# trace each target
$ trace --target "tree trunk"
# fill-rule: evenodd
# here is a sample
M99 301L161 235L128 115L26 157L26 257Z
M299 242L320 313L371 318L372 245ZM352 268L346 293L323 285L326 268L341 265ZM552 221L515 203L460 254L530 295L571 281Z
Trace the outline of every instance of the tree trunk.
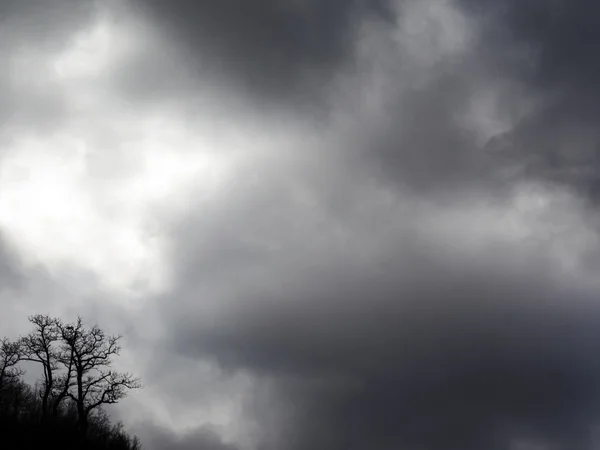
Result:
M77 401L78 425L79 430L82 436L86 436L88 425L87 415L85 410L83 394L83 373L80 371L78 371L77 376L77 388L78 392Z
M48 395L45 391L42 400L42 413L41 411L42 417L42 422L46 422L48 417Z
M51 369L45 367L45 378L46 378L44 387L44 391L42 399L42 421L45 422L47 421L49 409L48 405L49 401L49 397L52 389L53 382Z
M59 393L57 397L53 399L52 410L52 416L55 420L58 417L60 405L66 397L67 396L66 392L62 391L64 392Z

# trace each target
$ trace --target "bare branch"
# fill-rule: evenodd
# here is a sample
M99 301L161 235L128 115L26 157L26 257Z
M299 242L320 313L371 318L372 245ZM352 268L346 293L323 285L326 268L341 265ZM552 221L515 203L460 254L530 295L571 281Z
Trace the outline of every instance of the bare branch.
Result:
M127 390L142 388L141 380L128 373L109 372L96 380L98 382L94 385L94 389L89 390L86 408L86 414L89 414L90 411L104 404L112 404L116 403L127 395Z
M56 347L60 338L59 320L46 315L39 314L29 317L29 322L34 325L34 330L20 340L20 344L23 352L23 360L41 363L43 370L43 390L41 394L42 402L42 414L44 418L48 411L48 405L49 399L54 387L55 372L59 369L59 349Z
M22 375L23 370L15 366L22 360L22 351L20 343L12 341L7 338L3 338L0 342L0 387L1 389L7 378L14 378Z
M58 359L67 367L68 361L68 374L72 374L73 378L67 377L63 395L72 399L77 406L79 421L82 430L87 429L87 422L90 412L102 405L116 403L127 395L128 390L141 387L140 381L129 374L118 373L110 370L114 357L119 355L121 348L120 342L122 335L108 335L97 326L89 328L84 325L82 319L78 318L75 323L67 325L60 323L58 327L64 347Z

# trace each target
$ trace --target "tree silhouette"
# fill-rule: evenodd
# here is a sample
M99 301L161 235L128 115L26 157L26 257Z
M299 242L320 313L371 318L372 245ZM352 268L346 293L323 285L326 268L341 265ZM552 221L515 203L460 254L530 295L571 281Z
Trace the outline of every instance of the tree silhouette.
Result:
M28 334L14 341L7 338L0 340L0 434L12 449L35 449L45 447L55 447L64 449L115 450L141 450L141 445L137 437L132 438L125 432L121 423L113 425L101 406L116 403L125 397L130 389L142 387L140 381L130 374L117 372L111 369L114 357L119 355L121 335L108 335L97 326L87 327L79 317L73 324L65 324L60 319L40 314L28 317L33 327ZM22 360L40 364L43 376L34 389L22 380L21 376L25 373L21 365Z
M24 360L40 363L43 367L42 408L42 419L46 419L48 414L50 397L57 383L61 381L56 373L59 368L59 355L57 346L60 341L61 335L57 320L47 315L37 314L29 317L29 322L34 325L34 329L27 335L21 339L22 352ZM58 408L58 403L52 408L55 414ZM59 404L65 396L63 395L58 402Z
M22 375L23 371L16 365L21 361L22 357L21 347L19 342L14 342L4 337L0 342L0 389L2 389L7 381L16 377Z
M111 370L114 356L118 356L121 349L120 342L122 335L108 335L97 326L86 328L80 316L74 324L64 325L60 322L58 325L64 345L64 354L69 354L69 363L73 367L74 383L67 382L72 388L68 389L67 396L73 400L77 406L78 424L83 435L87 432L90 412L104 404L114 404L126 396L128 390L142 387L140 380L129 373L122 373Z

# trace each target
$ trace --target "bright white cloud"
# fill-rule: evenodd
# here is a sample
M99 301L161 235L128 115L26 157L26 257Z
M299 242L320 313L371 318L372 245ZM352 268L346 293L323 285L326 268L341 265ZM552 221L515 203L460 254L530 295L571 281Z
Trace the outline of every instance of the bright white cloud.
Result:
M144 49L144 35L136 24L121 20L117 22L107 14L100 14L96 24L74 36L69 45L57 54L38 59L32 49L24 49L13 56L13 81L22 88L42 86L60 91L70 108L56 129L41 133L34 128L3 129L7 144L0 172L0 227L22 254L26 262L45 265L55 275L69 267L93 273L104 287L133 298L160 291L168 287L168 264L164 256L167 239L153 223L157 211L175 214L181 211L192 191L197 199L206 198L221 181L232 161L230 148L217 148L201 124L190 124L178 117L176 111L145 111L120 102L105 88L112 71L122 59Z

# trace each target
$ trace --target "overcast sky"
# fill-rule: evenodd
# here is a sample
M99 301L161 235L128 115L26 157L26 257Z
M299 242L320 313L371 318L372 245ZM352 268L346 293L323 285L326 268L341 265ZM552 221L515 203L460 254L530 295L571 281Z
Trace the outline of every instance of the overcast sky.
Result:
M600 209L600 111L599 6L588 0L0 0L0 334L14 337L28 329L27 315L46 312L70 320L79 314L109 331L126 335L119 367L141 375L145 387L109 411L152 450L589 450L600 419Z

